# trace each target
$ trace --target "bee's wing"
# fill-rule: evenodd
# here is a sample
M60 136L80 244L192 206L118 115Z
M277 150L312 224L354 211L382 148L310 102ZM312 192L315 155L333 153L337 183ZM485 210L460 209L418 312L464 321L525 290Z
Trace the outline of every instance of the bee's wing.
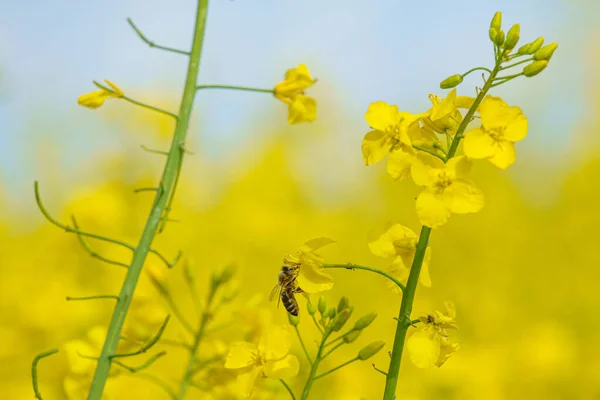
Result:
M280 297L279 295L281 288L279 284L276 284L271 291L269 295L269 301L272 301L276 295L279 297Z

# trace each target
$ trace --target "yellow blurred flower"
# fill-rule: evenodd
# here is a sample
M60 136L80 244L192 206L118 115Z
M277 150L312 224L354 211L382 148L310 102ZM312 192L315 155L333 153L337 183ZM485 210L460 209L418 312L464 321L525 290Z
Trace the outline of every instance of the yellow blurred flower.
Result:
M284 81L277 84L274 89L274 96L288 105L288 124L296 124L304 122L311 122L315 120L317 115L316 106L316 101L312 98L305 96L304 91L316 82L312 77L306 65L301 63L297 68L289 69L286 73Z
M466 133L463 145L465 154L469 157L477 159L487 159L496 166L502 169L506 169L516 161L516 151L514 143L527 137L528 121L520 108L516 106L510 106L499 97L487 96L478 108L482 124L480 128L476 128Z
M248 342L237 342L232 344L226 358L225 364L225 368L238 370L238 384L241 391L249 398L258 378L263 374L268 377L275 379L280 379L297 375L299 368L299 363L296 356L289 354L291 343L291 338L289 332L282 327L274 327L265 332L265 334L259 341L258 346Z
M455 134L457 128L462 120L462 116L457 107L456 102L457 98L456 89L452 89L442 101L439 96L431 94L429 96L432 106L427 115L423 120L424 124L436 132L442 134L446 133L451 135Z
M420 153L418 157L419 162L415 162L411 169L412 178L417 185L425 187L416 200L416 208L419 219L422 224L432 228L438 227L444 224L452 213L472 213L477 212L483 207L484 201L483 195L474 183L465 178L471 166L470 160L463 156L452 158L445 164L439 159L428 154Z
M283 259L284 264L297 268L297 274L296 281L301 289L307 293L316 293L331 289L333 286L333 278L324 272L322 266L325 260L315 252L323 246L336 242L335 240L325 237L308 240L295 255L288 254Z
M124 92L117 86L109 80L104 81L114 90L102 89L98 90L88 93L81 95L78 99L78 104L82 106L95 109L103 105L106 99L111 98L119 98L124 96Z
M374 255L388 259L391 262L388 269L391 274L402 281L407 279L410 271L416 249L416 245L418 241L418 236L410 229L398 223L394 224L388 223L383 230L377 230L370 232L368 245ZM429 273L429 266L431 259L431 248L427 247L419 279L420 283L426 287L431 287L431 279ZM392 291L399 294L403 293L395 283L388 281L388 285Z
M407 349L410 355L412 361L418 368L425 368L433 366L441 367L449 357L453 355L459 348L459 344L448 341L448 334L447 330L451 329L453 330L457 329L455 318L455 308L452 302L445 302L446 314L436 310L433 315L421 316L422 327L410 337L407 343Z

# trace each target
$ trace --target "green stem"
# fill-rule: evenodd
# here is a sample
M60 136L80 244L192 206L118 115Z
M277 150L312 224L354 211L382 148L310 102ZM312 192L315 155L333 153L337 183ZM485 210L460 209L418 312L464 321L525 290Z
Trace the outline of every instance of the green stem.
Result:
M197 361L196 356L206 330L206 327L212 316L211 307L218 287L212 284L209 292L205 307L200 318L199 327L194 338L194 341L191 348L188 363L180 388L179 394L177 398L179 400L183 399L188 386L195 371L195 366Z
M81 297L67 296L66 299L68 301L81 301L85 300L102 299L114 299L118 301L119 300L119 296L115 295L97 295L93 296L87 296Z
M485 67L478 67L474 68L471 68L473 69L469 70L463 74L462 75L463 79L465 77L471 73L478 70L482 70L487 72L491 74L492 72L491 70Z
M412 307L422 265L429 238L432 229L424 225L421 230L419 240L417 244L415 254L408 279L406 289L403 294L394 341L389 368L386 378L386 382L383 400L394 400L399 373L400 364L406 335L410 322L410 315L412 311Z
M115 353L126 316L133 298L133 294L145 260L155 235L168 198L171 191L182 153L181 147L185 141L195 94L205 29L208 6L208 0L198 0L198 5L192 47L189 59L188 70L183 95L171 146L164 170L161 182L161 190L157 191L154 202L148 217L138 245L135 250L120 293L120 299L114 310L103 347L100 355L87 399L92 400L100 400L110 371L112 357Z
M317 376L313 379L319 379L340 369L354 362L359 360L359 357L356 357L356 358L349 360L346 362L336 367Z
M520 74L515 74L513 75L496 78L496 79L495 83L491 85L491 88L499 86L509 81L524 75L523 73L518 73Z
M302 393L301 400L305 400L307 399L315 379L318 368L321 360L325 345L325 343L332 331L327 330L323 335L318 350L317 354L313 363L308 377Z
M391 275L384 271L371 267L358 265L348 263L350 264L324 264L322 268L340 268L352 270L356 269L369 271L383 276L387 278L393 282L403 291L405 290L405 286L397 279Z
M178 117L177 115L170 112L151 105L146 104L135 100L126 96L120 97L120 98L130 103L156 112L161 113L174 118L177 119Z
M324 332L322 328L319 324L314 314L311 315L311 316L314 323L316 327L317 327L321 334L325 333Z
M35 398L39 400L44 400L39 390L38 384L38 380L37 365L41 359L52 355L58 352L59 350L55 348L45 352L38 354L34 359L32 363L31 373L32 375L32 382Z
M197 86L197 90L208 89L222 89L231 90L246 91L262 93L267 93L274 94L274 89L266 89L246 87L241 86L223 85L218 85L212 84L210 85L201 85Z
M137 34L140 38L142 40L152 48L156 48L162 50L171 52L184 55L190 55L190 52L172 48L159 45L158 45L146 38L143 34L137 27L129 17L127 21Z
M503 67L502 69L503 71L509 69L518 65L532 61L533 61L533 58L529 58L509 65Z
M308 351L301 336L300 332L297 326L294 326L298 338L302 348L308 361L312 365L313 362L312 361Z
M339 343L332 348L326 353L322 356L322 359L324 359L328 357L330 355L336 350L340 347L346 343L342 341L342 342ZM327 344L326 345L327 347Z
M438 154L433 151L426 149L416 145L412 145L412 147L418 150L429 154L435 157L440 159L440 160L444 161L444 157Z
M296 400L296 398L293 392L288 384L282 379L280 379L280 381L285 388L286 388L292 399L292 400Z

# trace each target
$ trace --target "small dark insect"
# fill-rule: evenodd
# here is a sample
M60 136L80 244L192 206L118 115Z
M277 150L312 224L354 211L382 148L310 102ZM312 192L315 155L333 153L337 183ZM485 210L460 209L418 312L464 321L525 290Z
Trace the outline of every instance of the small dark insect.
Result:
M278 295L278 307L280 302L283 303L286 310L292 315L297 316L299 311L299 307L295 295L297 293L303 293L302 289L298 287L296 280L298 273L298 265L283 265L278 275L278 281L272 290L269 297L270 301L274 299L275 295Z

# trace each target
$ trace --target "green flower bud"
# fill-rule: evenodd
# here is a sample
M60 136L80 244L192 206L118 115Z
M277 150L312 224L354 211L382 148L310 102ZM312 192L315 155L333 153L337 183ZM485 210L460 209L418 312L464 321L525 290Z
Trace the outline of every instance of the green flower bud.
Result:
M327 317L331 319L334 319L336 317L337 313L336 309L334 308L330 308L332 309L328 309L327 313Z
M498 30L494 28L490 28L489 31L489 37L492 42L495 42L495 39L498 33Z
M350 309L346 309L341 311L341 312L337 314L331 326L331 329L336 332L340 330L341 330L348 320L351 314Z
M505 38L505 34L503 30L500 30L495 37L494 42L498 47L500 47L504 44Z
M440 88L443 89L448 89L453 88L460 84L463 80L463 76L459 74L449 76L440 83Z
M501 30L502 20L502 13L500 12L496 12L491 21L490 25L490 29L496 29L494 30L499 31Z
M310 301L308 302L307 303L307 311L310 315L314 315L316 312L316 308L314 304L313 305Z
M542 61L535 61L532 63L523 68L523 74L527 77L532 77L538 74L544 70L547 66L549 61L545 60L540 60Z
M509 30L506 36L506 40L504 44L504 49L509 51L513 49L516 45L518 42L520 38L520 25L518 24L514 24Z
M538 37L538 38L529 44L528 54L532 54L538 51L542 46L544 42L544 38L542 37Z
M385 342L381 341L377 341L368 345L359 351L358 356L359 360L366 360L373 356L377 353L385 346Z
M534 53L533 58L534 60L539 61L544 60L549 61L551 58L554 52L557 48L558 47L557 43L551 43L541 48Z
M355 324L354 329L359 331L364 329L370 325L377 316L377 314L375 313L371 313L362 317L358 320L357 320Z
M289 323L293 326L297 326L298 325L300 321L298 316L294 316L294 315L288 313L288 319Z
M327 309L327 304L325 299L322 295L319 299L318 304L318 309L322 316L323 315L324 315Z
M530 54L529 51L530 46L531 48L531 43L529 43L522 46L518 49L517 53L521 55Z
M227 282L234 276L236 268L235 265L230 265L220 270L214 271L211 279L211 283L214 287L219 286Z
M361 333L361 331L354 330L350 332L343 337L343 341L346 343L351 343L357 339Z
M344 297L340 298L337 309L338 313L344 310L345 309L349 308L349 300L347 297L343 296Z

